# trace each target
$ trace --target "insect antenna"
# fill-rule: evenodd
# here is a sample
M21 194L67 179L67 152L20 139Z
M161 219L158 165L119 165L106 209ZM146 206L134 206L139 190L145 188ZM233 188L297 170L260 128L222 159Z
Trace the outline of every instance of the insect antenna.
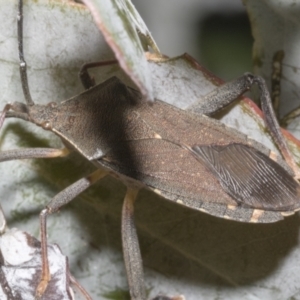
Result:
M17 26L18 45L19 57L19 63L20 75L23 92L25 98L26 104L18 102L10 103L5 106L3 110L0 114L0 129L1 129L5 118L17 118L22 119L26 121L30 121L28 113L28 107L35 105L30 94L27 76L27 71L26 62L24 57L23 44L23 1L19 0L18 3Z
M28 106L32 106L35 104L34 103L31 96L28 83L26 62L24 57L23 44L23 1L19 0L18 3L17 27L18 35L18 47L20 63L20 74L22 87L25 99L26 102Z

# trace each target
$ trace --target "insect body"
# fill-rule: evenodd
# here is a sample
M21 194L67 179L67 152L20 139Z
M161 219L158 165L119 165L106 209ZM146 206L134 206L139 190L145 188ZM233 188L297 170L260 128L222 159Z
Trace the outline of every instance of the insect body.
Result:
M152 106L142 100L139 92L127 87L116 78L112 78L83 93L57 105L51 103L46 106L35 105L26 107L20 103L13 105L14 112L7 113L9 117L27 110L24 118L57 134L70 148L78 151L85 157L98 166L125 176L124 180L134 179L132 184L143 187L147 186L171 200L219 216L247 222L270 222L281 218L277 212L293 211L298 208L299 186L288 171L266 156L268 151L261 145L255 144L244 135L210 118L183 111L158 100ZM262 211L258 219L253 218L251 209L269 210L268 214ZM248 211L248 219L244 214L240 211ZM183 174L182 170L189 171ZM16 110L21 107L20 112Z
M7 115L8 117L19 116L59 135L70 149L75 149L101 169L92 176L82 179L56 196L42 213L42 225L47 214L54 212L71 200L80 192L88 187L96 180L109 173L121 178L129 187L128 193L130 202L134 200L134 191L146 186L170 200L221 217L247 222L272 222L282 219L282 215L291 213L299 208L299 186L290 173L267 156L268 150L250 140L246 136L235 131L210 118L183 111L158 100L151 105L141 100L139 92L127 87L115 77L90 89L82 94L56 105L50 104L46 106L35 105L27 107L20 103L13 104ZM137 254L137 250L127 245L128 255ZM65 152L57 150L45 149L46 156L55 151L60 155ZM20 157L25 157L24 150L20 150ZM125 214L123 224L130 218ZM123 236L130 235L123 229ZM122 239L127 240L132 241L132 237ZM39 153L32 152L35 158ZM136 286L136 278L132 284Z
M146 299L141 258L133 217L133 205L139 190L147 187L169 200L216 216L246 222L274 222L280 220L285 215L291 214L300 208L300 187L294 178L293 171L283 162L278 163L270 158L270 151L260 144L253 141L237 131L229 128L205 115L224 106L248 89L253 83L257 83L262 91L262 99L265 103L270 97L261 79L248 74L220 88L210 98L212 105L208 108L195 105L186 111L177 108L158 100L151 104L143 100L139 92L128 87L115 77L91 88L79 95L58 104L36 105L29 97L27 84L25 63L21 54L21 76L27 104L17 102L6 106L1 116L2 121L7 117L16 117L33 123L60 136L67 149L24 149L1 152L0 161L15 159L64 156L74 149L100 168L90 175L79 180L56 195L40 214L43 266L40 284L37 288L37 299L44 294L51 276L47 259L46 216L56 211L94 183L108 174L121 179L127 186L122 215L122 235L124 256L131 298L141 300ZM22 55L22 17L19 23L20 52ZM276 139L281 141L277 130L273 128Z

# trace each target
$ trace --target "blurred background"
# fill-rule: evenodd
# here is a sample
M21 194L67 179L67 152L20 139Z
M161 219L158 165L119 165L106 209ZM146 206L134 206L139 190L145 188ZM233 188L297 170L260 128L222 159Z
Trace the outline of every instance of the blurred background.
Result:
M245 7L240 0L155 0L148 1L142 0L131 0L134 4L146 23L161 51L168 56L176 56L187 52L199 61L204 66L216 75L225 80L232 79L241 75L246 71L252 71L252 49L253 39L251 33L249 22Z

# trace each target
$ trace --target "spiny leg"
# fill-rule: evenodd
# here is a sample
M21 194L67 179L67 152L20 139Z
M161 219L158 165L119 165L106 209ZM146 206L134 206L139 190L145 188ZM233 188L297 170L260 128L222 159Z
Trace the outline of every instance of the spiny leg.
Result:
M122 211L122 236L123 252L130 294L132 300L146 300L146 296L144 280L142 261L139 245L136 229L134 221L134 204L138 191L139 190L128 187L124 200Z
M56 195L50 202L47 206L40 214L41 241L42 261L42 268L41 279L36 291L36 299L40 299L44 293L46 289L51 278L49 267L47 248L47 216L59 210L60 208L68 203L94 183L102 178L107 175L107 172L99 169L94 172L88 176L80 179Z
M257 84L260 91L260 100L262 109L267 127L268 127L273 138L286 161L292 169L297 179L300 179L300 171L288 147L285 139L283 136L274 112L269 92L263 78L247 73L243 76L238 78L219 87L214 90L204 98L206 100L204 105L202 101L194 104L187 109L190 111L199 114L211 115L222 109L237 99L241 95L250 89L253 84Z

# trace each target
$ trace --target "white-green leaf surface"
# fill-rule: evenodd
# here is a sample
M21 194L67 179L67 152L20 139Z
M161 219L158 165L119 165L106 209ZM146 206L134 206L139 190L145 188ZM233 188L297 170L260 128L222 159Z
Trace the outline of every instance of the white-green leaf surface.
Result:
M133 5L130 0L85 0L84 2L89 8L99 29L101 30L107 42L113 50L122 68L132 80L139 88L143 95L145 95L148 100L153 100L153 93L151 76L144 53L149 47L157 52L159 51L150 33L145 24Z

